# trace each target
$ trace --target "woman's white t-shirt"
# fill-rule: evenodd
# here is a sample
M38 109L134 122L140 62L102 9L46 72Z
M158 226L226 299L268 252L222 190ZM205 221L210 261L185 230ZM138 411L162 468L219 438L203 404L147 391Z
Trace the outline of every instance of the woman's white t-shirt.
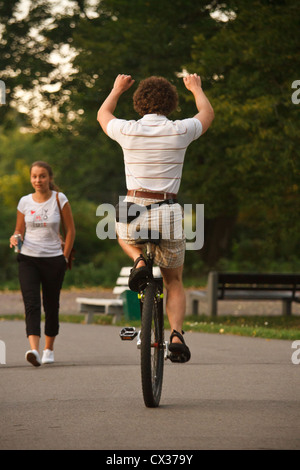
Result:
M59 235L61 218L56 198L56 191L52 191L52 195L47 201L40 203L34 201L32 193L20 198L17 208L25 217L25 234L23 244L21 250L21 254L36 257L52 257L62 255L61 241ZM58 193L60 205L62 210L68 199L63 193Z

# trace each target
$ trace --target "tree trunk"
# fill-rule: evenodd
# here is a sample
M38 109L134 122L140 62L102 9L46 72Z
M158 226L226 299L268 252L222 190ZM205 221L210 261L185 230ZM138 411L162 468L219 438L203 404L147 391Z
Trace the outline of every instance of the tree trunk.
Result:
M228 252L230 247L231 236L236 222L236 215L232 216L222 216L212 219L205 219L204 232L204 245L201 253L203 260L209 267L213 267L221 257L225 256Z

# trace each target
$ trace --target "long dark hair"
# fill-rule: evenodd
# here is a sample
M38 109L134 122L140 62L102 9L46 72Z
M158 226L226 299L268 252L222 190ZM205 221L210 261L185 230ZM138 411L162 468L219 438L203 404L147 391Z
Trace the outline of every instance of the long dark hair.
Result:
M53 176L53 172L51 166L47 163L43 161L37 161L33 163L32 164L30 168L30 173L31 175L31 171L34 166L41 167L47 170L48 173L51 180L49 185L49 189L52 190L59 191L59 190L58 186L54 183Z

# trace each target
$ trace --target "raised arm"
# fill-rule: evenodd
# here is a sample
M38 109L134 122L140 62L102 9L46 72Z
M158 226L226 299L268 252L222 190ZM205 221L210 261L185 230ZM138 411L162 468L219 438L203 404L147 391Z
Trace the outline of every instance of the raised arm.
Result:
M204 134L210 126L214 118L214 111L208 99L204 93L202 89L201 82L201 78L196 74L191 74L183 78L184 83L187 89L193 93L195 100L196 105L198 112L194 117L200 121L202 125L202 134Z
M104 132L107 133L106 129L107 129L108 122L116 117L113 114L117 105L119 99L121 95L131 87L135 81L130 75L121 74L116 77L113 87L110 93L106 99L103 103L98 111L97 119Z

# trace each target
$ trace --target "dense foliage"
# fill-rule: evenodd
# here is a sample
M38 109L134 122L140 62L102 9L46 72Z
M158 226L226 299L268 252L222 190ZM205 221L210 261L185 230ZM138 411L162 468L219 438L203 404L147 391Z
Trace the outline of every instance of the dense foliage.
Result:
M121 149L101 131L96 119L97 110L109 91L118 72L131 74L137 82L149 75L163 75L177 86L180 99L178 109L171 117L175 119L194 115L196 110L192 97L182 84L182 72L200 73L205 90L215 110L215 121L207 133L191 145L187 152L180 195L181 203L205 204L205 242L203 250L186 254L186 277L198 280L210 268L239 270L292 271L299 270L299 152L299 105L292 103L292 83L300 78L299 40L300 7L296 0L276 1L268 0L211 2L184 0L135 0L70 1L66 2L40 0L24 2L20 0L0 1L0 78L6 85L6 105L0 106L0 198L2 223L0 229L1 283L16 277L14 255L9 250L7 241L14 227L16 205L19 198L30 191L28 168L32 161L43 158L53 166L57 182L70 201L74 212L77 231L76 245L77 257L74 270L68 274L68 283L113 284L121 265L128 262L115 241L96 239L96 207L102 203L117 203L118 195L126 193ZM120 99L116 112L118 117L138 119L131 106L134 87Z

